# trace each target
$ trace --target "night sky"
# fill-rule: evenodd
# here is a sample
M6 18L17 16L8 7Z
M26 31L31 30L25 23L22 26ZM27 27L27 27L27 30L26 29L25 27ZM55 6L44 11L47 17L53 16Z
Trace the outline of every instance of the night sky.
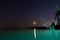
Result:
M24 26L28 27L26 26L33 26L33 21L35 21L39 23L38 25L43 25L44 23L45 21L45 23L49 22L50 23L54 21L53 19L55 15L56 11L56 6L60 6L60 0L1 0L0 3L0 25L3 26L7 26L5 25L12 26L10 25L16 26L20 26L20 27ZM39 21L38 22L38 20L39 20ZM43 22L43 23L42 24L42 22Z

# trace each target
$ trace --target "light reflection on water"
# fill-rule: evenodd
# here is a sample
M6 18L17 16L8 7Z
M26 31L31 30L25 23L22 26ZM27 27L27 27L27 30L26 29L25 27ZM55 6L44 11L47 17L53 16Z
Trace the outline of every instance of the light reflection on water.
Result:
M34 31L29 29L27 30L23 30L11 31L4 32L0 32L0 40L35 40L34 37ZM37 34L36 36L36 40L60 40L60 30L36 30Z

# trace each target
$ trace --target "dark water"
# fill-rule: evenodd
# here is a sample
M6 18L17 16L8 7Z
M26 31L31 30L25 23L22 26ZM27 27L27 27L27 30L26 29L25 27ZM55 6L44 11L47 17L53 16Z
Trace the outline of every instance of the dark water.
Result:
M37 30L37 34L36 39L34 39L34 31L29 29L30 30L16 30L18 31L13 30L12 32L12 30L8 31L10 30L6 31L1 31L0 34L0 40L56 40L60 40L60 30Z

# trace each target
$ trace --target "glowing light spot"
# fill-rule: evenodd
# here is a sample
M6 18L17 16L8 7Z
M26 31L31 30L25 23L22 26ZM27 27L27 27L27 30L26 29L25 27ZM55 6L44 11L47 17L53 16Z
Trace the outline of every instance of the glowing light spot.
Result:
M33 24L35 25L36 24L35 20Z
M36 29L34 27L34 37L36 40Z

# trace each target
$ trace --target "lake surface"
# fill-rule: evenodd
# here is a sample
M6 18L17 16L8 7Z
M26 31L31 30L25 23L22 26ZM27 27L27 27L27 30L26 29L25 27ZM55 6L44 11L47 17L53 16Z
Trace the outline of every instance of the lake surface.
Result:
M9 30L5 31L7 30L1 31L0 32L0 40L56 40L60 40L60 30L37 30L36 34L37 32L36 37L36 39L34 37L34 30L27 29L29 30L25 29L27 30L16 30L18 31L14 30Z

